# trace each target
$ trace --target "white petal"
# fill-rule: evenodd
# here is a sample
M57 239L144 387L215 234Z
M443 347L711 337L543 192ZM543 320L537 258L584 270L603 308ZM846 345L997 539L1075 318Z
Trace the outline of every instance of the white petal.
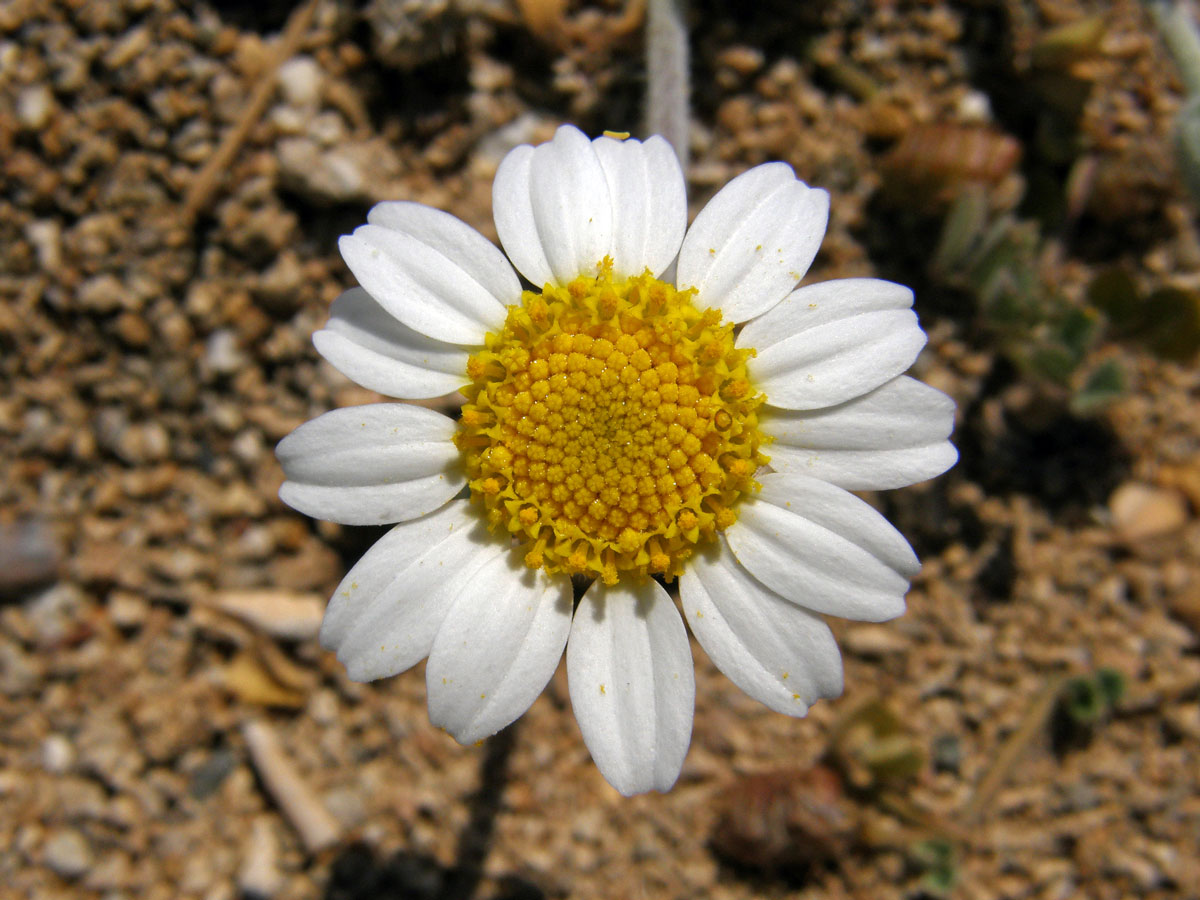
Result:
M528 709L551 678L564 651L571 624L573 593L570 577L552 577L530 570L505 553L486 564L466 585L453 604L433 643L426 672L430 719L464 744L480 740L507 726Z
M724 532L737 560L759 581L788 600L818 612L851 619L882 621L902 614L909 580L921 567L906 539L866 502L833 485L803 475L776 473L758 476L763 490L738 506L738 520Z
M275 451L287 479L280 489L281 500L306 515L352 525L382 524L404 521L424 515L450 500L466 483L458 451L452 441L456 426L453 420L434 411L401 403L379 403L333 410L299 427L279 443Z
M362 556L345 577L331 598L320 631L320 642L326 649L337 651L344 643L349 633L389 586L401 590L405 584L397 578L412 566L418 571L429 566L421 562L423 555L430 554L435 558L448 552L456 556L450 548L458 545L478 524L479 519L470 513L468 500L454 500L428 515L393 527ZM461 552L467 553L472 546L464 545Z
M687 205L684 178L676 154L662 137L656 135L642 142L633 139L619 140L603 137L594 140L593 146L607 177L612 206L614 273L621 275L641 275L647 268L658 278L677 256L686 229Z
M325 328L313 334L313 341L319 353L343 374L361 386L390 396L411 399L438 397L456 390L467 382L465 372L469 351L466 347L434 340L407 327L384 309L363 288L352 288L337 298L331 306L330 319Z
M338 242L344 260L361 284L386 310L410 328L436 340L467 345L481 345L487 332L498 330L504 323L508 305L519 303L521 291L518 277L499 249L464 222L447 213L415 203L395 202L378 204L368 215L368 223Z
M563 284L582 274L595 274L599 262L613 251L612 205L605 171L590 140L575 127L564 125L557 130L554 139L535 148L517 147L500 164L493 186L494 217L501 242L516 268L538 287L548 282Z
M767 163L740 174L719 191L700 212L685 237L680 251L677 278L680 287L694 287L699 291L695 301L700 307L718 307L726 321L742 322L759 315L779 302L806 273L823 239L828 220L829 194L821 189L813 189L796 179L790 166L783 163Z
M756 354L747 364L750 377L772 405L790 409L811 409L835 405L873 390L909 368L927 339L911 310L912 292L906 287L881 280L860 278L828 281L800 288L759 318L747 324L737 339L738 348L753 348Z
M518 271L539 289L547 283L554 282L555 278L538 235L534 217L530 187L534 148L529 145L521 145L510 151L500 163L493 181L493 214L497 232L504 250Z
M760 427L775 440L768 446L772 469L810 475L851 490L889 489L916 483L941 474L958 460L955 448L946 440L953 428L954 402L947 394L906 376L900 376L864 395L836 406L808 411L791 411L765 406L760 409Z
M652 790L667 791L676 781L689 745L694 703L694 678L690 649L685 629L669 595L656 582L608 587L597 579L584 596L576 612L567 649L569 689L573 708L586 744L603 776L625 796Z
M718 668L749 695L777 712L795 716L804 716L810 704L823 697L835 697L843 691L841 657L830 629L818 616L783 599L750 576L735 559L723 540L710 551L694 555L680 581L680 595L684 614L695 636Z
M332 596L320 633L321 645L335 652L353 681L367 681L400 673L428 655L437 632L456 597L482 566L508 551L507 542L497 540L469 509L469 501L454 501L429 516L396 526L375 544L348 573Z

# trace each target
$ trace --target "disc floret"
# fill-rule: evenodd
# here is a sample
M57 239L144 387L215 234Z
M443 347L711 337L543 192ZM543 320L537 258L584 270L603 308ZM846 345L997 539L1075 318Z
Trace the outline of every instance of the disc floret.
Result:
M501 332L488 334L485 349L471 357L457 443L464 456L473 497L484 505L491 527L508 531L524 544L526 565L549 571L598 576L611 585L624 573L678 577L693 550L735 522L738 499L757 487L753 474L767 462L756 413L765 398L748 381L745 363L753 352L735 348L732 323L722 323L720 310L696 308L690 289L681 291L649 274L617 279L607 258L595 277L581 276L563 286L547 285L541 293L524 291L521 305L511 306Z

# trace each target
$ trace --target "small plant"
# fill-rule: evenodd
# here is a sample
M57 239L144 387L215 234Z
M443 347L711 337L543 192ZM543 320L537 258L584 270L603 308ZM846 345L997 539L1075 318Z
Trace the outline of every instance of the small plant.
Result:
M906 781L921 771L925 762L925 755L911 733L904 728L900 718L879 700L871 700L850 710L835 726L831 741L830 756L834 765L842 774L849 787L864 792L874 792L886 785Z
M1096 306L1075 304L1045 281L1039 273L1042 242L1039 226L1007 212L993 219L982 187L974 184L961 191L948 212L931 266L932 276L946 285L966 291L976 299L976 312L984 328L996 338L1001 353L1022 372L1036 380L1068 391L1071 410L1082 415L1093 413L1124 393L1127 384L1123 369L1111 358L1092 365L1091 357L1105 331L1105 320Z
M935 897L943 897L948 896L958 881L958 853L954 843L944 837L934 837L916 841L909 845L907 855L909 864L922 873L921 887L926 893Z
M1125 695L1126 683L1123 673L1111 668L1100 668L1090 675L1074 677L1064 682L1058 696L1051 725L1054 744L1059 751L1084 746L1091 740L1097 729L1110 720L1116 706Z

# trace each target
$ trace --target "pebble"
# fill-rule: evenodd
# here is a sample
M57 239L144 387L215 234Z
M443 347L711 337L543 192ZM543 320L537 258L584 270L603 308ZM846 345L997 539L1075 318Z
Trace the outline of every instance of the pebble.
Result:
M117 455L124 461L131 464L138 464L166 460L170 453L170 436L161 423L156 421L130 425L118 433L114 449Z
M45 667L44 662L45 656L24 653L17 643L0 635L0 694L10 698L16 698L39 691Z
M46 865L57 874L64 878L75 879L85 874L93 863L93 851L87 840L77 829L62 829L51 834L43 847L43 858Z
M1170 534L1183 526L1188 521L1188 511L1186 499L1180 492L1143 483L1130 481L1119 486L1108 501L1114 529L1121 540L1130 543Z
M205 351L204 362L211 371L219 375L228 375L239 371L247 362L246 358L238 346L236 334L231 329L219 329L211 334L205 344Z
M69 770L74 760L74 749L68 739L60 734L51 734L44 738L41 749L41 761L43 769L52 774L59 775L63 774Z
M124 590L115 590L109 593L107 601L107 608L110 620L116 627L124 629L133 629L143 626L149 612L149 603L139 594Z
M27 604L26 609L38 646L49 648L61 644L78 623L85 600L83 593L79 587L71 583L59 583L40 593Z
M369 816L367 805L360 791L350 787L343 787L334 789L325 793L322 798L324 804L333 816L347 829L358 828Z
M319 103L324 76L320 66L311 56L301 55L287 60L278 69L277 78L285 100L289 105L303 109L316 107Z
M254 295L275 311L294 312L301 298L305 279L304 271L296 254L291 251L284 251L270 268L263 274L254 287Z
M116 42L104 56L103 64L111 70L117 70L126 66L151 46L152 36L149 28L143 26L128 31L120 40Z
M12 524L0 524L0 595L15 596L35 587L49 583L57 575L62 559L62 553L53 533L45 522L35 519L18 521Z
M134 348L144 348L149 344L152 337L152 331L144 318L133 312L124 312L116 319L115 328L118 337L127 345Z
M93 312L102 313L113 312L121 307L126 293L122 284L114 275L107 273L96 276L83 283L78 290L77 299L83 308Z
M17 98L17 117L20 124L28 130L35 131L41 130L47 125L54 107L54 96L48 85L39 84L22 89Z
M324 152L317 142L306 137L286 138L277 145L281 176L284 182L307 199L323 204L349 203L366 199L366 171L350 148L340 147Z
M753 74L761 69L765 61L765 57L762 51L754 47L743 45L733 45L724 50L718 55L717 60L721 65L726 66L742 76L747 76Z
M62 227L55 219L44 219L29 223L25 229L25 237L33 245L40 269L47 273L56 273L62 265Z
M305 134L323 147L331 147L346 139L347 134L346 127L342 118L336 111L326 111L315 116L308 124Z
M847 629L842 641L847 650L857 655L865 657L877 657L895 653L900 653L913 650L912 645L895 627L856 623Z

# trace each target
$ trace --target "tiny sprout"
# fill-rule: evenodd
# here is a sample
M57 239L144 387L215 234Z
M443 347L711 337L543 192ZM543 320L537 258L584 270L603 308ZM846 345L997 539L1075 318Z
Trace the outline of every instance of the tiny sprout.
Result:
M1067 682L1063 689L1062 707L1073 722L1082 725L1090 725L1099 721L1107 710L1105 698L1096 681L1092 678L1078 677Z
M942 837L933 837L913 842L908 849L908 856L911 865L923 872L921 883L923 890L935 896L945 896L953 889L958 879L957 852L952 842Z
M1096 674L1096 683L1108 706L1113 708L1123 699L1126 689L1126 681L1124 675L1116 669L1106 667L1098 670Z
M885 783L905 780L917 774L924 766L924 754L910 733L904 729L899 718L879 700L871 700L849 711L835 726L832 738L831 754L832 760L850 787L863 791L876 791Z
M1067 680L1059 692L1052 724L1052 735L1057 751L1084 746L1093 736L1097 728L1109 720L1116 705L1124 695L1126 683L1124 675L1113 668L1102 668L1089 675L1078 676Z

